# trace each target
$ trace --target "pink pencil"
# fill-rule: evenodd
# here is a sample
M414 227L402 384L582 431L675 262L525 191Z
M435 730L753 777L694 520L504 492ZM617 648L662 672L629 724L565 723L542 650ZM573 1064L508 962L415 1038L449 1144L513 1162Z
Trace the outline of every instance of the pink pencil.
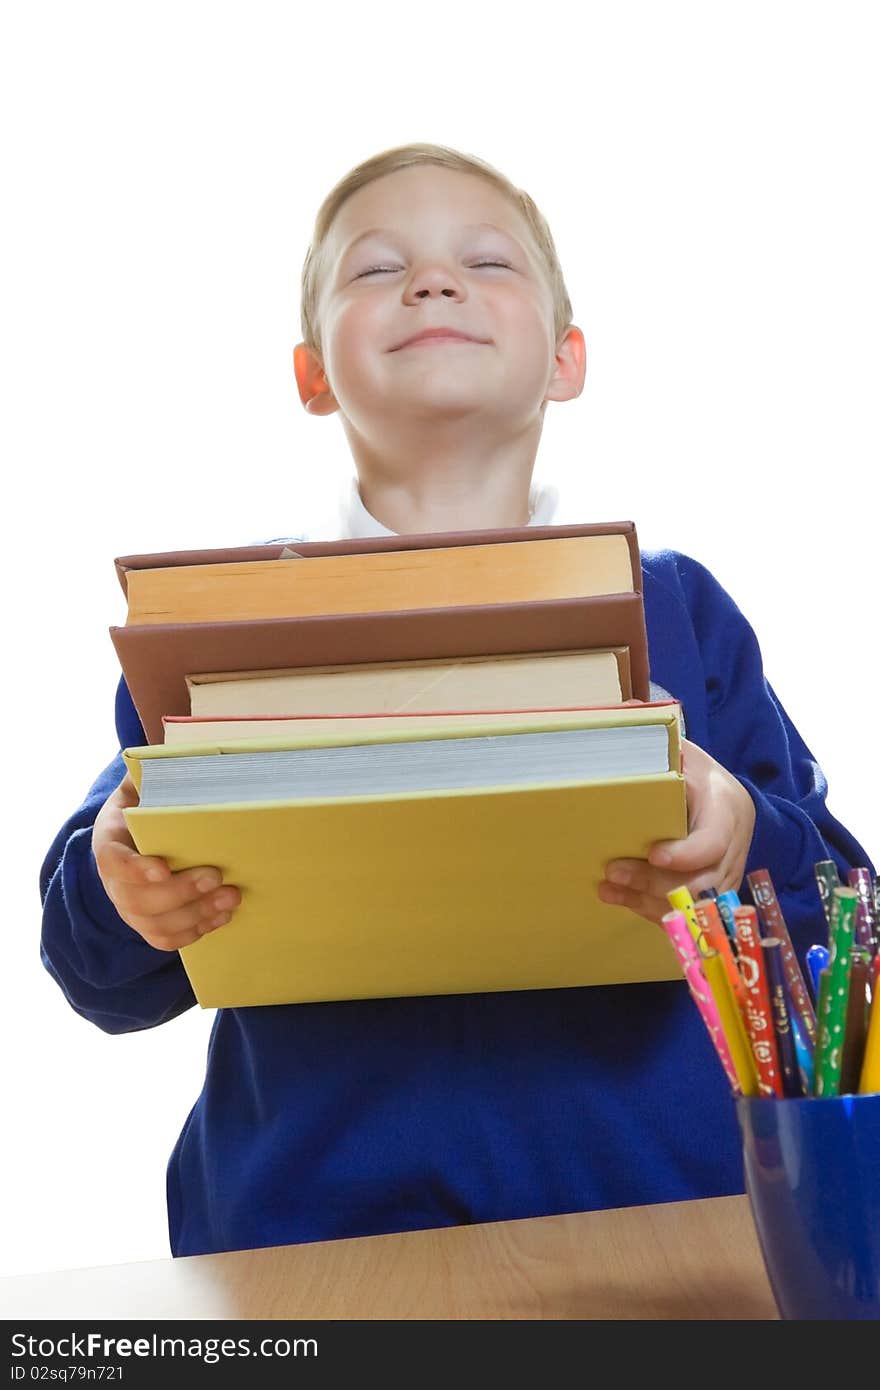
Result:
M700 966L700 957L683 912L676 909L662 916L662 926L675 950L691 995L699 1010L728 1079L735 1093L740 1094L741 1090L716 1005Z

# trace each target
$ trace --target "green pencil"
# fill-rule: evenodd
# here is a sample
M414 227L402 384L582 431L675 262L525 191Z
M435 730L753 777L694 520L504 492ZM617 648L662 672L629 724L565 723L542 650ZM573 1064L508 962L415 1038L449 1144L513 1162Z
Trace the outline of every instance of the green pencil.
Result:
M858 896L854 889L839 887L832 890L831 928L827 986L827 1003L818 1025L816 1053L816 1093L818 1097L839 1095L842 1056L850 980L852 952Z
M814 872L825 919L828 942L830 949L832 896L834 888L840 885L840 879L835 860L823 860L814 863Z

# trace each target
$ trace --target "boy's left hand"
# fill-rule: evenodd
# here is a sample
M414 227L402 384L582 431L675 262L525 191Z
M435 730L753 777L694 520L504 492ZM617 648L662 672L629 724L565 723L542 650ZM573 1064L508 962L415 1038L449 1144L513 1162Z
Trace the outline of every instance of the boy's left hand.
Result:
M719 892L740 888L754 830L756 814L753 800L741 783L700 747L683 738L683 767L688 809L688 838L676 841L659 841L651 846L648 859L618 859L607 862L605 871L609 878L617 871L627 874L626 882L617 884L603 880L598 887L601 901L622 905L660 926L662 916L672 910L666 893L685 884L695 899L702 889L713 887Z

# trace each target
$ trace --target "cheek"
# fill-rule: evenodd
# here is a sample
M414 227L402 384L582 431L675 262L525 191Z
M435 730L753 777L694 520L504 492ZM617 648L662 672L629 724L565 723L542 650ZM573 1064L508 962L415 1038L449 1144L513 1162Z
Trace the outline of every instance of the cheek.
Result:
M328 322L324 338L325 356L329 378L341 381L349 377L362 375L368 368L371 356L382 349L391 332L382 322L382 317L377 304L365 297L347 305Z
M552 313L538 294L524 293L505 298L496 305L496 320L503 328L510 341L529 345L528 359L544 370L545 366L553 362L555 345Z

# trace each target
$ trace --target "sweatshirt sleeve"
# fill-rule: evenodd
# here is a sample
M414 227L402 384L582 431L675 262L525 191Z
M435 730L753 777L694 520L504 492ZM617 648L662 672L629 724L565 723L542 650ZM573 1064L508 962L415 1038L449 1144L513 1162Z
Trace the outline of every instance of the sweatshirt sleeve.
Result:
M756 821L740 894L744 902L752 902L745 875L758 868L768 869L790 933L801 950L827 937L814 869L816 861L832 858L844 885L850 868L863 867L876 871L860 842L827 808L827 779L765 677L757 636L731 597L704 567L689 558L683 566L682 578L705 670L709 736L708 752L743 784L755 804Z
M124 679L120 679L116 699L116 725L120 751L91 787L82 805L62 826L46 856L40 872L40 890L43 907L40 957L75 1011L108 1033L121 1033L153 1027L179 1015L196 1002L178 952L155 949L125 923L112 904L99 877L92 848L92 828L100 808L125 775L121 749L147 742Z

